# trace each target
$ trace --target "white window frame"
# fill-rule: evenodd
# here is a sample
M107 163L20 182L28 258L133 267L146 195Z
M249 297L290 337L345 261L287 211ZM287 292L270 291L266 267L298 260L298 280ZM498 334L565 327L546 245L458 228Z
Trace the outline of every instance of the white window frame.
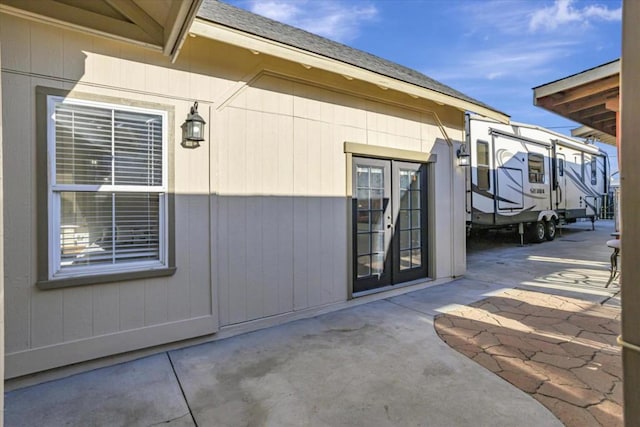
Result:
M117 104L84 100L52 95L47 95L47 161L48 235L48 279L52 280L108 274L144 271L168 268L168 243L169 228L168 219L169 172L168 151L169 146L168 129L168 111L146 108L142 108ZM56 142L55 107L59 104L65 104L87 106L129 112L134 112L158 115L162 117L162 186L108 185L56 184ZM60 239L61 229L61 198L60 193L66 191L146 193L159 194L159 260L96 265L66 266L61 266L61 243Z

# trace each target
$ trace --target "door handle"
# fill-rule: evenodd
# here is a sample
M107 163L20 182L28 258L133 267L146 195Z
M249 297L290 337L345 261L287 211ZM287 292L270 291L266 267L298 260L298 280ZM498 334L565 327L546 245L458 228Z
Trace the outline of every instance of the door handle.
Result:
M391 216L388 216L387 219L388 223L387 221L387 228L390 229L393 227L393 224L391 220Z

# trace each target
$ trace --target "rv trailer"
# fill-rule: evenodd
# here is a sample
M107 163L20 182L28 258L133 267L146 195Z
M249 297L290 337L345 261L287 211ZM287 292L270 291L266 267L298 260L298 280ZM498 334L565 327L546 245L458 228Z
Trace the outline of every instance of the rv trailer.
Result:
M467 230L518 227L521 236L526 232L530 241L537 243L555 238L557 227L586 217L594 222L601 213L603 196L607 193L608 160L606 154L595 146L537 126L519 123L503 124L490 119L467 115L467 144L470 150L471 167L467 174Z

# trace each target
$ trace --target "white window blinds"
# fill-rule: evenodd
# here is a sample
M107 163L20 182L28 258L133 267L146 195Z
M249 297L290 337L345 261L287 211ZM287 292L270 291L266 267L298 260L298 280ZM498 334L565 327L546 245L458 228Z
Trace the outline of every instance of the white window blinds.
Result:
M104 272L136 270L164 266L166 254L166 147L165 136L166 117L164 112L49 97L50 168L49 203L50 255L50 278L68 275L100 274Z

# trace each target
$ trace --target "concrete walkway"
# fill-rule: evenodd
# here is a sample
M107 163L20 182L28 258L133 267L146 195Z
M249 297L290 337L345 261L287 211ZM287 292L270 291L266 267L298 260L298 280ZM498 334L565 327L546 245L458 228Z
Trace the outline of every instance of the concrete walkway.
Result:
M5 397L5 422L7 426L72 426L115 425L138 426L166 425L173 426L469 426L556 426L562 423L536 400L444 343L435 332L433 324L434 315L451 311L492 295L497 295L529 279L524 273L519 281L508 281L506 273L483 277L491 271L472 267L468 278L447 284L232 338L161 354L7 393ZM605 291L594 281L581 284L587 290L578 292L592 299L610 297L615 291ZM561 289L532 272L531 285L548 285L557 292L577 293L578 287ZM549 253L567 243L560 241L527 248L535 251L544 247L542 257L552 257ZM608 253L605 247L602 253L590 253L595 262L607 262ZM599 242L602 233L576 232L580 236ZM598 278L607 276L607 265L597 264ZM528 249L505 243L516 255ZM555 269L542 268L543 277L553 277ZM577 249L570 259L579 261L583 258ZM500 262L510 263L510 257L505 254ZM549 266L552 262L540 261L539 266Z

